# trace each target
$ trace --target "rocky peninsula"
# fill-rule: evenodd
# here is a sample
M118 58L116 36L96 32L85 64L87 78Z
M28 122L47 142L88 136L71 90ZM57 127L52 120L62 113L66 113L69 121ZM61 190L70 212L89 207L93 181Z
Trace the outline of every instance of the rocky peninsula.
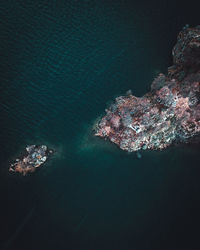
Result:
M130 91L124 96L117 97L114 103L106 110L106 113L96 126L95 135L107 139L116 144L123 150L129 151L129 152L148 149L153 150L163 149L175 143L189 142L199 137L200 133L200 26L192 28L186 26L178 35L177 42L172 51L173 61L173 65L169 67L167 75L159 74L152 83L150 92L141 97L135 97Z
M14 163L10 165L9 171L12 172L16 172L20 173L25 176L27 173L31 173L33 172L39 167L46 162L49 156L49 155L53 153L53 150L49 150L46 145L39 146L35 145L31 145L26 147L26 152L21 159L19 159L17 158Z

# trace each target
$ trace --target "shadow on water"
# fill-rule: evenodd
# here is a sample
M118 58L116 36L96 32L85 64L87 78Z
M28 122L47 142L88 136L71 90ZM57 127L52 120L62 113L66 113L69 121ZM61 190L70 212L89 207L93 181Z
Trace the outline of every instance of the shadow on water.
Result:
M81 219L79 223L74 227L73 231L77 233L81 228L88 218L93 210L95 209L94 206L95 203L99 196L102 195L103 190L104 191L106 184L109 184L107 183L105 184L96 191L95 196L94 194L92 201L91 199L90 203L93 204L83 217Z
M16 239L22 234L25 229L27 225L30 221L35 211L35 209L36 205L34 205L26 215L22 221L21 224L20 223L11 237L10 237L3 247L2 250L9 250L10 246L11 248L13 244Z

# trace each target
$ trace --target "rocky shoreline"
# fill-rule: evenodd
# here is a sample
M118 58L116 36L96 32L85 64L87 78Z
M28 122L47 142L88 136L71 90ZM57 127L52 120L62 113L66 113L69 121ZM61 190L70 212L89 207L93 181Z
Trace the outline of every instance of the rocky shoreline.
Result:
M106 110L106 114L96 126L95 135L107 139L116 144L123 150L129 151L129 152L148 149L152 150L163 149L174 143L186 143L197 137L200 133L200 26L193 28L186 27L178 34L177 42L172 51L173 59L173 65L169 67L167 75L160 74L154 80L151 86L151 91L142 97L134 97L130 91L124 96L117 97L112 105Z
M24 176L28 173L32 173L43 164L45 163L51 154L53 154L53 150L49 149L48 148L46 145L40 145L42 146L36 145L30 145L26 147L26 151L22 158L21 159L17 158L14 163L11 164L9 170L11 172L16 172L20 173Z

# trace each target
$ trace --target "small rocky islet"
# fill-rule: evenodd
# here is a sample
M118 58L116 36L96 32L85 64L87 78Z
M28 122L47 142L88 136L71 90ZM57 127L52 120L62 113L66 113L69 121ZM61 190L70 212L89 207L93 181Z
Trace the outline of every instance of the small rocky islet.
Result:
M117 145L123 150L129 151L129 152L148 149L151 150L163 149L175 143L190 142L195 140L199 142L200 128L200 26L190 28L187 24L178 35L177 42L172 51L173 59L173 65L169 67L167 75L160 74L154 80L151 86L151 91L143 96L139 97L134 96L130 91L124 96L117 97L112 105L106 110L106 114L102 118L96 125L95 130L95 135L109 140Z
M14 172L22 174L24 176L29 173L31 173L35 172L35 170L45 163L51 154L53 154L53 150L48 148L46 145L29 145L28 147L27 145L25 152L21 158L17 158L14 163L11 164L9 170L10 172Z

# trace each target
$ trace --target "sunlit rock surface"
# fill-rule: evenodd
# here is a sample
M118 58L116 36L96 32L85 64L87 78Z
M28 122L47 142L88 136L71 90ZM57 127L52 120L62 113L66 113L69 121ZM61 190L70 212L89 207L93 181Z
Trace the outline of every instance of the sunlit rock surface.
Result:
M41 146L31 145L26 147L26 152L21 159L16 159L15 163L11 164L10 168L9 169L10 172L17 172L22 174L25 175L28 173L32 173L33 172L39 167L46 162L49 156L49 155L53 153L53 151L48 149L47 146L43 145Z
M124 96L117 97L114 103L106 110L106 114L96 126L96 131L95 135L105 138L118 145L121 149L129 151L136 151L142 149L164 149L173 143L186 142L190 141L195 138L200 134L200 26L193 28L186 27L179 33L177 42L172 51L173 59L173 66L169 67L167 75L159 74L154 80L151 86L151 91L142 97L136 97L129 93Z

